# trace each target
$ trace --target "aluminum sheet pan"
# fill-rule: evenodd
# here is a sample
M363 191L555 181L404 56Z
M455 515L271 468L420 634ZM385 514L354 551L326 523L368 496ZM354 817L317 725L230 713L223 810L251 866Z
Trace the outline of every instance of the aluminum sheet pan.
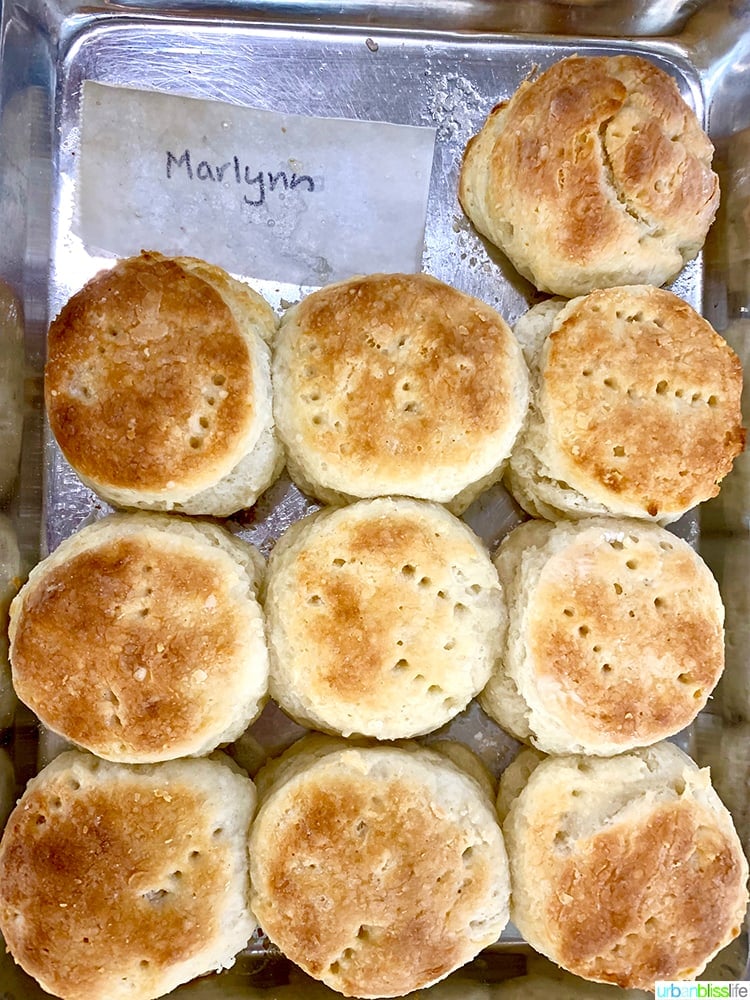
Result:
M703 254L685 268L671 287L721 329L746 361L750 336L750 12L747 5L720 0L687 17L698 4L601 4L561 3L497 4L494 16L482 2L361 4L271 3L153 5L14 0L4 3L0 55L0 276L17 295L17 307L25 316L26 362L24 438L17 486L5 506L13 522L26 568L83 524L109 510L78 481L46 429L40 400L46 325L67 297L108 261L88 251L74 230L73 210L80 154L83 83L90 81L291 114L433 127L436 138L425 224L423 270L491 304L511 323L540 296L469 225L456 200L457 179L463 148L496 102L509 97L527 75L567 55L637 52L670 72L714 139L723 193L722 208ZM748 466L742 459L718 500L685 518L675 529L699 548L717 574L727 606L727 673L708 709L679 741L695 758L713 764L716 784L732 808L746 846L750 813L747 804L750 728L747 613L750 572ZM187 996L267 996L290 970L262 937L250 945L235 969L213 983L179 990ZM316 506L284 478L253 509L233 519L230 528L268 552L282 530ZM497 777L519 746L487 722L474 705L434 736L459 738L477 752ZM19 786L63 745L20 708L15 729L6 735ZM509 926L498 945L463 972L463 993L522 971L532 959L516 930ZM235 746L236 757L254 771L265 756L286 746L302 731L271 707ZM492 548L520 518L519 510L500 486L479 499L464 516ZM746 934L715 960L706 977L741 979L748 968ZM313 289L240 274L278 309ZM0 991L10 998L43 995L7 961L0 968ZM293 975L290 995L315 996L323 989ZM534 31L574 29L577 36L521 33ZM550 980L560 996L576 995L569 986ZM0 326L3 351L13 337ZM632 37L613 38L625 24ZM200 255L200 233L195 234L194 254ZM634 37L639 29L661 37Z

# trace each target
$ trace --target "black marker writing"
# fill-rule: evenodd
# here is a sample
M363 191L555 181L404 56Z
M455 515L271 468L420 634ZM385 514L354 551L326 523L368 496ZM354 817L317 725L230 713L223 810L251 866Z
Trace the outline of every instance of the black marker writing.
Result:
M190 150L186 149L179 157L170 151L166 151L166 177L169 181L176 176L185 176L191 181L196 180L223 183L226 176L233 177L238 185L246 185L252 188L252 196L243 193L243 201L253 207L261 206L266 202L268 194L280 188L284 191L300 188L313 193L316 189L314 177L306 174L288 173L283 170L275 172L262 169L253 174L251 166L242 163L237 155L222 164L213 164L203 158L194 168Z

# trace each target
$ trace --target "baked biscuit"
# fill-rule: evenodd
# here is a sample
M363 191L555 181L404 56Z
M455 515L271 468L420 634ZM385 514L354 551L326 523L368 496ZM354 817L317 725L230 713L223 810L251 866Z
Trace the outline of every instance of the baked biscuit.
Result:
M685 542L657 525L612 518L594 518L573 522L528 521L511 532L501 544L495 562L508 606L507 643L501 660L479 699L484 710L509 732L548 753L610 755L667 738L690 724L706 703L724 668L724 610L716 580L698 554Z
M9 819L0 846L0 929L13 958L49 992L66 1000L151 1000L196 976L230 966L257 927L249 908L247 838L256 800L254 785L227 757L132 766L106 762L74 749L59 756L32 780Z
M527 422L515 445L505 481L518 501L531 515L553 519L600 514L641 518L669 524L700 502L713 496L746 442L741 414L742 370L737 356L713 328L681 299L670 292L648 286L629 286L596 291L567 303L552 300L530 310L516 325L532 375L532 401Z
M191 257L167 258L153 252L117 262L111 270L101 272L70 299L50 327L45 375L45 398L50 426L66 458L86 484L115 506L226 516L252 504L280 473L284 458L273 427L268 339L272 339L276 319L269 305L258 294L217 267Z
M275 415L279 433L286 447L289 474L303 490L327 502L396 494L446 503L457 513L500 476L525 414L528 400L528 378L521 351L505 321L489 306L425 274L378 274L347 280L316 291L282 316L273 365Z
M405 738L433 731L461 711L486 684L500 651L506 618L504 601L488 551L469 528L439 505L407 499L378 498L316 513L286 530L269 559L264 602L270 651L270 695L284 711L303 725L347 736L358 734L385 739Z
M11 606L10 649L14 686L19 696L51 730L107 759L138 763L206 753L238 736L261 711L267 693L268 659L262 612L255 597L264 563L255 549L214 524L190 521L170 514L113 514L77 532L34 569Z
M700 251L719 204L719 179L710 167L714 148L670 76L650 62L633 54L608 57L571 57L558 62L534 80L523 82L510 101L498 105L465 150L458 193L462 207L480 233L502 249L519 271L541 290L572 298L598 288L634 283L661 285L673 278Z
M694 979L713 956L739 934L746 911L748 866L730 816L710 784L708 768L702 770L675 746L665 743L612 758L550 757L537 764L503 822L513 887L511 917L528 944L564 968L586 979L653 991L656 980Z
M359 747L339 740L316 737L273 766L273 780L260 795L260 807L250 836L251 906L265 932L289 958L309 974L346 996L370 997L399 996L441 980L496 940L507 922L509 886L504 845L492 804L480 785L441 754L416 745Z

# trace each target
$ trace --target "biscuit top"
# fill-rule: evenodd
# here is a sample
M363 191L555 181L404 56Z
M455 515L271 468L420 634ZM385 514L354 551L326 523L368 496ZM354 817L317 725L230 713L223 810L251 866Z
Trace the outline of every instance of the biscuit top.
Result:
M505 852L494 811L481 788L440 755L419 749L351 747L313 758L309 766L271 787L260 807L250 840L252 908L264 929L292 961L347 996L401 996L445 976L494 939L507 921L507 886Z
M723 611L718 588L707 567L686 543L654 525L633 524L609 529L606 521L578 523L567 544L548 559L528 599L526 642L532 675L524 692L542 712L549 713L587 747L603 742L614 752L618 746L648 745L687 726L707 701L724 668Z
M711 826L711 815L686 804L660 807L630 826L618 825L595 836L572 857L560 863L557 878L560 894L549 902L548 917L558 930L561 961L571 970L624 987L653 988L655 980L676 978L694 973L701 962L707 942L725 934L737 936L743 913L736 904L727 911L727 904L741 899L741 867L737 846L722 829Z
M624 252L644 252L643 239L665 239L685 256L692 256L688 248L701 245L719 203L718 179L711 169L713 147L670 76L648 61L630 54L611 57L572 57L558 62L533 81L524 83L503 111L502 127L493 144L487 198L510 223L524 224L524 214L533 212L540 224L537 254L586 269L602 260L622 260Z
M108 759L143 762L205 751L204 743L217 740L255 680L247 680L247 670L256 671L263 690L268 672L261 614L253 595L253 581L239 564L199 535L175 535L152 525L147 515L126 515L106 537L100 532L72 538L34 572L12 608L11 651L14 684L20 697L52 730Z
M269 587L266 602L271 642L284 678L276 692L273 668L271 693L285 706L290 696L288 675L293 672L301 703L315 719L346 735L356 732L383 737L382 726L388 726L387 739L433 730L459 711L485 684L499 649L499 637L504 620L502 600L496 572L482 544L463 523L438 506L417 501L382 498L332 510L311 518L273 552L269 567Z
M170 762L165 770L139 771L99 762L92 756L73 751L61 755L32 782L9 819L0 848L0 918L3 934L16 960L56 995L78 1000L109 996L153 997L162 994L164 972L190 959L223 933L221 903L229 880L248 880L243 856L218 827L206 784L240 799L233 782L251 783L214 761Z
M153 253L121 261L97 276L70 299L49 329L45 395L51 427L67 459L84 477L111 487L157 492L187 485L194 491L215 481L233 468L247 449L247 438L255 422L254 373L248 332L253 326L274 328L272 311L250 290L242 297L223 294L220 269L195 268L191 259L167 259ZM209 283L205 274L216 270L219 277Z
M277 417L281 434L311 462L327 465L328 486L358 496L399 493L444 501L506 459L526 409L526 375L520 350L506 322L490 307L429 276L396 274L361 277L337 284L311 294L282 319L275 370L284 374L283 396L295 403L292 415L280 406ZM444 498L422 491L445 470L455 471L460 485ZM361 493L363 479L378 485Z
M611 496L622 513L666 520L719 493L719 484L744 446L745 432L741 424L742 369L738 357L705 320L673 293L647 286L630 286L597 291L571 302L558 314L542 351L540 405L556 455L556 475L584 495L605 504Z
M512 804L503 828L507 838L515 894L538 947L570 971L587 978L631 988L653 990L656 979L692 978L715 952L740 932L747 902L747 865L729 815L710 786L707 770L701 771L679 752L663 744L639 755L631 754L607 760L576 757L547 758L535 768L525 789ZM686 761L681 767L670 760L677 753Z

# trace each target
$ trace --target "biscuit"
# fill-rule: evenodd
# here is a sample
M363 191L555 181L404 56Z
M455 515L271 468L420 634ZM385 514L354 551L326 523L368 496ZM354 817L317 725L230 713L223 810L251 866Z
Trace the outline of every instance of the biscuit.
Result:
M738 935L746 912L748 867L730 816L710 784L709 774L673 745L664 743L611 758L549 757L537 764L521 793L512 802L503 826L513 885L511 917L527 943L562 967L583 978L630 988L653 990L656 980L694 979L714 955Z
M20 699L53 731L107 759L134 763L205 754L238 736L260 712L267 694L268 660L262 611L255 597L264 563L255 549L216 525L163 514L112 514L71 536L34 569L11 606L10 649L14 685Z
M684 541L657 525L614 518L592 518L574 522L526 522L507 535L494 561L508 604L507 641L502 658L479 699L484 710L510 733L548 753L610 755L667 738L690 724L705 706L724 669L724 610L717 583L700 556Z
M360 747L330 738L316 737L273 768L273 779L260 794L260 807L250 836L251 905L265 932L287 957L310 975L346 996L365 997L399 996L439 981L497 939L507 921L509 888L505 851L494 809L481 786L441 754L416 745Z
M255 805L255 786L226 758L172 761L153 765L118 765L75 750L62 754L30 782L9 820L0 845L0 930L16 962L47 991L66 1000L151 1000L196 976L230 966L257 927L248 905L247 835Z
M609 57L571 57L558 62L534 80L525 80L510 100L495 107L480 132L470 140L465 152L459 183L460 204L479 232L504 251L518 271L541 290L572 298L598 288L626 284L665 284L700 251L719 204L719 182L711 167L714 148L671 77L648 61L632 54Z
M601 514L648 519L667 524L719 491L719 485L746 442L741 414L742 370L737 356L707 321L673 293L648 286L630 286L596 291L567 303L547 302L525 314L515 327L531 369L532 399L528 419L516 443L505 480L516 499L532 515L553 519Z
M304 491L329 503L393 494L447 503L458 514L485 488L499 479L528 406L528 378L521 351L505 321L489 306L425 274L378 274L346 280L314 292L283 315L278 334L273 366L275 416L286 449L289 474Z
M435 730L463 710L486 683L499 655L507 616L497 574L483 543L467 526L438 504L402 498L377 498L319 512L294 525L280 539L270 556L264 598L270 653L270 695L285 712L304 725L347 736L358 734L385 739L412 737Z
M191 257L166 258L154 252L123 260L94 278L70 299L50 326L44 393L50 426L65 457L85 484L114 506L225 516L251 505L281 472L284 457L275 435L272 414L269 341L274 333L275 317L269 305L258 294L217 267Z

